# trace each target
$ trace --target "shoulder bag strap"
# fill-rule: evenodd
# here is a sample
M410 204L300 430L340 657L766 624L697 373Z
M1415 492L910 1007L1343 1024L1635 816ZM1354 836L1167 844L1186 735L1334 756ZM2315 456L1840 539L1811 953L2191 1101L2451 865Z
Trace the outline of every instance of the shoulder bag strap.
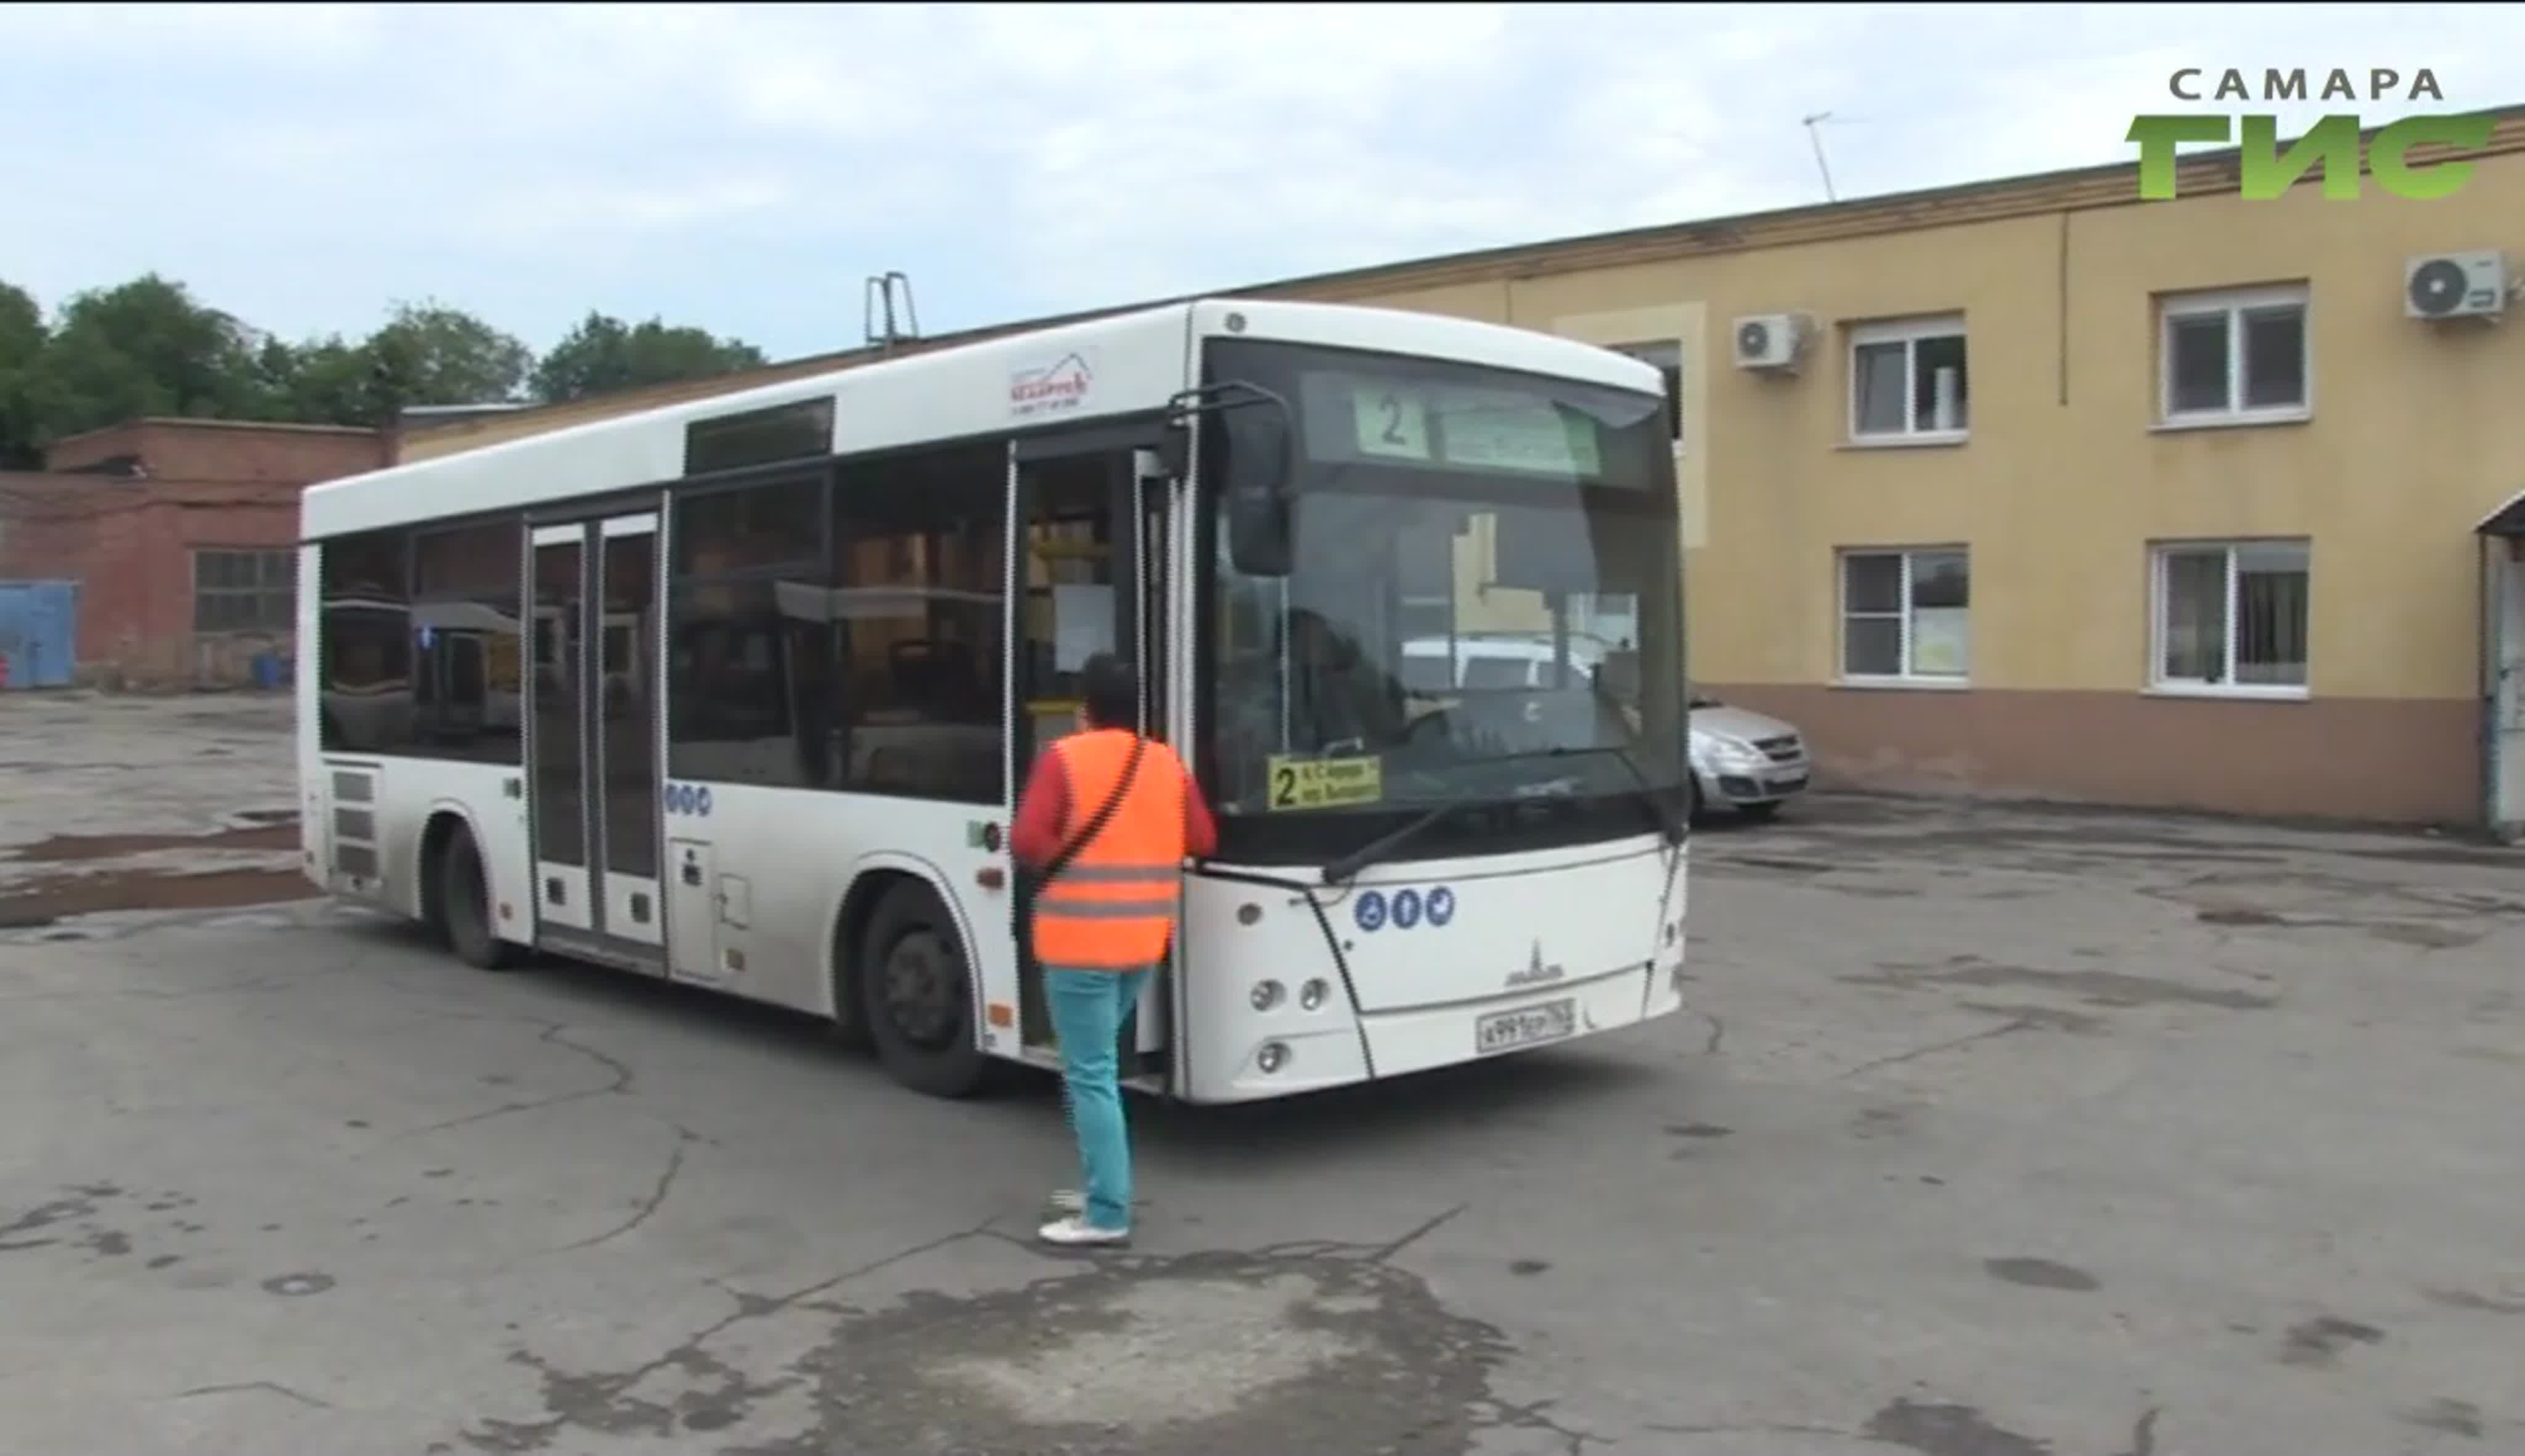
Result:
M1107 827L1131 785L1148 740L1136 733L1123 770L1108 798L1074 837L1058 853L1041 874L1038 883L1048 882L1067 868L1084 846Z

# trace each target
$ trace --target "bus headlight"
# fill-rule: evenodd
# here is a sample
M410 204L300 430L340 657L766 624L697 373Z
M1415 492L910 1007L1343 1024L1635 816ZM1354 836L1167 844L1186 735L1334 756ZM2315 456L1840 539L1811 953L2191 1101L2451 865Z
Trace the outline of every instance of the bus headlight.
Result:
M1283 1043L1273 1041L1262 1044L1257 1055L1258 1068L1264 1074L1274 1074L1284 1066L1288 1059L1288 1049Z
M1303 1009L1311 1012L1319 1008L1324 1002L1328 994L1328 986L1321 979L1305 981L1300 993L1300 1003Z
M1253 1008L1259 1012L1266 1012L1278 1005L1284 994L1282 985L1275 980L1266 979L1257 984L1253 989L1250 998Z

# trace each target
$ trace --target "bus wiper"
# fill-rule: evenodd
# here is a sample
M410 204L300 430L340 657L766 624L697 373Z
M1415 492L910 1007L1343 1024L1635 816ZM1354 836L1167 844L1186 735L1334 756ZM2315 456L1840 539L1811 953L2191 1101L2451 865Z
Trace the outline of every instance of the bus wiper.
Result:
M1347 882L1368 865L1385 857L1394 849L1455 811L1468 804L1486 801L1488 794L1464 794L1436 804L1399 828L1325 865L1321 872L1321 881L1328 884Z
M1539 751L1545 756L1559 756L1594 753L1608 753L1615 757L1631 775L1639 787L1640 801L1649 811L1662 837L1668 845L1680 844L1685 835L1684 816L1669 807L1659 795L1627 747L1616 744L1583 747L1557 747Z
M1465 805L1491 801L1492 795L1484 790L1460 795L1434 805L1397 828L1325 865L1320 876L1324 884L1347 882L1367 866L1389 855L1393 850ZM1648 810L1667 844L1680 843L1684 833L1681 816L1666 807L1627 750L1615 744L1584 747L1558 747L1521 751L1469 761L1472 766L1609 752L1623 764L1639 785L1639 800Z

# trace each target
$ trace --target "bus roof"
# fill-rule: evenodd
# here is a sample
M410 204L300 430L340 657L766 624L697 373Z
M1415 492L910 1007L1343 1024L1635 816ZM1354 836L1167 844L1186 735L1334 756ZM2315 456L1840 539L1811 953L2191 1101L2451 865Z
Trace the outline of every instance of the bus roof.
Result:
M1656 368L1611 351L1537 331L1411 311L1305 302L1203 299L972 342L596 421L329 481L301 495L302 537L312 540L369 529L534 506L673 481L684 476L685 428L692 422L822 398L836 401L834 453L847 455L941 440L977 437L1155 410L1183 387L1193 337L1226 332L1229 313L1244 316L1238 335L1450 359L1654 393L1663 386ZM1033 403L1045 381L1066 386L1076 405L1047 416Z

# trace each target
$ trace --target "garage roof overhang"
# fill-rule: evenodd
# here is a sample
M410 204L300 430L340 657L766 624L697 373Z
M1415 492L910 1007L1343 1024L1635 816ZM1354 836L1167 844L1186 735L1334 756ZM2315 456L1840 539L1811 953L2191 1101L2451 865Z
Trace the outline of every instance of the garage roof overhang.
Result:
M2478 523L2476 534L2503 537L2525 537L2525 491L2520 491Z

